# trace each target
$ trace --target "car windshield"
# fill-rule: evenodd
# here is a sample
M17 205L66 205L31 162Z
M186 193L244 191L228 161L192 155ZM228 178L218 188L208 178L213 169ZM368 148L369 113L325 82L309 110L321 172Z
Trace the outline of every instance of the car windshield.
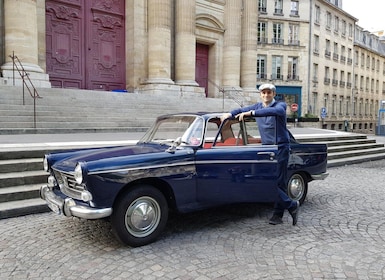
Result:
M174 143L177 139L181 139L181 144L192 145L196 146L200 145L203 137L204 125L204 120L202 117L194 115L175 115L171 116L163 117L158 118L154 124L146 133L139 142L146 143L152 142L164 144L170 144Z

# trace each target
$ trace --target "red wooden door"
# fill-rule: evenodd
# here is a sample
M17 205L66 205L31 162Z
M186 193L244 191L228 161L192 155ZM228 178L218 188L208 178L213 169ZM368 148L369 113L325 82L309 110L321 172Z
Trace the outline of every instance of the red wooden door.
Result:
M209 45L197 44L196 47L196 81L200 87L204 87L206 96L208 95L208 67L209 49Z
M86 0L46 0L46 42L47 72L53 87L106 90L125 89L125 63L124 28L124 1Z

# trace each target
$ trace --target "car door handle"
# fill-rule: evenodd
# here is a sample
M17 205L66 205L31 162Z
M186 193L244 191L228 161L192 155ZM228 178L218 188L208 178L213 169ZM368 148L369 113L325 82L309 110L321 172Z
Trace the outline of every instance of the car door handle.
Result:
M258 156L262 155L266 155L270 157L270 160L274 160L275 156L275 153L273 152L258 152L257 154Z

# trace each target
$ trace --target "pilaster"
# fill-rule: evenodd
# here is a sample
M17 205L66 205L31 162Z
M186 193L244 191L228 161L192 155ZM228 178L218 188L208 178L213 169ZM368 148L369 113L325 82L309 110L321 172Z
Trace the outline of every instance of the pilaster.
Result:
M48 79L48 75L44 73L44 71L38 64L38 57L39 53L38 48L38 34L37 5L36 0L4 0L4 19L5 41L5 64L1 67L3 78L3 84L11 84L10 78L11 80L14 76L12 58L13 54L19 58L30 78L36 87L51 87L50 83ZM15 85L23 84L17 72L15 74Z
M253 0L243 0L242 19L242 25L241 52L241 71L240 75L241 83L241 87L249 94L257 93L256 84L257 60L257 29L256 29L258 18L257 19L258 11L258 5L257 1Z
M227 0L224 14L225 18L224 17L225 31L224 35L223 58L223 87L239 87L240 83L240 61L241 39L241 13L242 1L236 0Z
M171 25L172 9L170 0L148 0L148 79L145 83L170 84L175 84L171 79Z
M196 0L178 0L176 3L176 23L175 46L175 79L177 84L182 85L198 86L195 80L196 47L195 29L196 5Z

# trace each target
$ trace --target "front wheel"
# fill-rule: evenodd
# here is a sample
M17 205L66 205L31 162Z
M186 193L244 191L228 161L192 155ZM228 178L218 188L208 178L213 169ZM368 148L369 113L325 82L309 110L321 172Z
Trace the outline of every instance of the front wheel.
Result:
M165 227L168 217L168 206L165 198L161 192L152 186L143 185L137 187L134 189L126 192L118 199L114 205L113 213L111 219L112 229L117 238L123 243L133 247L143 246L156 240Z
M292 200L299 201L301 205L304 201L307 195L308 187L308 183L306 179L302 174L296 173L290 177L290 178L288 182L288 187L287 192L288 190L288 195Z

